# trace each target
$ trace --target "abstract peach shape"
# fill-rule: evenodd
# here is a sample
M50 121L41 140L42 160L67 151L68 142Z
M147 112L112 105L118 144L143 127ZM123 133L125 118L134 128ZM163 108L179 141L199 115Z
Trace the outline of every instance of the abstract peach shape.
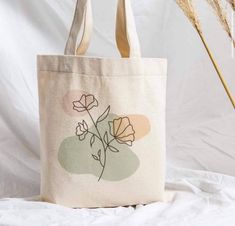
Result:
M62 103L62 107L65 113L73 117L81 117L87 114L87 112L86 111L82 112L75 111L73 108L73 101L76 101L80 99L83 94L88 94L87 92L78 90L71 90L66 93L66 94L63 98Z
M151 130L151 126L148 118L145 116L143 115L134 114L130 115L127 115L127 116L129 119L134 128L135 132L135 140L141 139L142 138L147 135L150 131Z

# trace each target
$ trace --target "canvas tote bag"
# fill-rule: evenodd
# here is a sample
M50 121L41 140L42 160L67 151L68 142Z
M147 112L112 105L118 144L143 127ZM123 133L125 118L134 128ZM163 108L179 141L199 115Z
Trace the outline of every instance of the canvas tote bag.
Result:
M65 55L38 55L38 75L41 137L41 194L42 200L71 207L108 207L124 205L144 204L164 200L165 148L165 114L167 59L141 58L140 49L133 16L131 9L130 0L118 0L116 20L116 39L118 48L122 58L101 58L84 56L90 41L92 26L91 2L87 0L78 0L77 3L73 22L65 50ZM77 36L82 29L82 37L80 43L76 48Z

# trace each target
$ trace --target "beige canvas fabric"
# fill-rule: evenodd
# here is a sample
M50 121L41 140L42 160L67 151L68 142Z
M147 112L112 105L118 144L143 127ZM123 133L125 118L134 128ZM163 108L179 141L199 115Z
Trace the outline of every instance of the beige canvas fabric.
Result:
M89 44L91 34L92 20L90 0L78 0L70 33L65 50L65 55L50 55L38 56L38 76L40 111L41 145L41 196L44 201L60 204L70 207L107 207L149 203L164 200L165 150L165 114L167 59L159 59L141 58L139 43L129 0L119 0L117 10L116 36L118 49L123 58L99 58L83 56ZM76 47L78 32L84 27L81 43Z

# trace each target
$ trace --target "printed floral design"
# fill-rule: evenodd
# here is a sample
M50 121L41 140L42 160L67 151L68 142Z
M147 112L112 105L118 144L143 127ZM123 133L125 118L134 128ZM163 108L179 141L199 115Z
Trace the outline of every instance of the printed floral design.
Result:
M83 94L80 99L79 101L74 101L73 104L73 109L79 112L81 112L85 111L90 110L94 107L97 107L98 106L98 102L93 95L87 95Z
M84 122L84 119L82 123L79 122L77 127L76 128L76 134L82 142L82 140L84 140L88 132L88 127L85 121Z
M99 116L96 121L91 114L90 110L95 107L98 107L98 102L94 95L88 94L89 95L83 94L79 101L73 101L73 108L75 111L82 112L86 111L88 114L93 125L94 125L95 131L90 131L87 124L84 120L82 122L78 122L76 129L76 134L79 138L80 142L87 138L87 135L90 134L90 147L94 147L94 142L100 142L102 146L102 149L96 150L97 152L96 154L92 154L92 158L96 161L98 161L102 169L99 176L98 181L101 179L105 169L107 157L107 152L109 151L117 153L121 151L115 146L115 142L125 145L131 146L135 140L135 132L133 126L130 122L130 119L127 117L120 117L111 121L107 122L110 128L102 134L98 124L106 120L110 113L110 106L108 106L104 112Z
M134 133L135 135L135 132L133 128L128 117L120 117L122 118L115 119L111 122L109 122L110 130L110 134L121 144L128 144L126 145L132 146L132 142L134 142L135 138Z

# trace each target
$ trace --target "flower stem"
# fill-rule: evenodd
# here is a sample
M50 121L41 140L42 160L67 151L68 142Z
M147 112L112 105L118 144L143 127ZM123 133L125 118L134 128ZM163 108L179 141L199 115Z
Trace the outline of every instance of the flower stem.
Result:
M101 163L102 169L102 170L98 179L99 182L100 180L103 175L106 163L106 150L108 149L104 150L104 164L102 165Z
M102 170L98 180L99 182L104 172L105 167L106 163L107 154L106 154L108 146L109 148L110 143L112 143L113 142L115 138L113 138L113 139L109 141L105 149L104 150L104 162Z
M198 33L207 52L216 71L225 90L234 108L235 108L235 101L230 91L222 74L222 73L219 68L209 48L202 33L200 32L202 31L197 30Z
M100 180L104 172L105 167L106 163L106 152L108 145L105 147L105 145L99 130L91 114L87 108L86 110L90 117L92 122L94 125L97 132L99 138L102 144L104 152L103 151L104 155L104 160L103 165L100 159L100 165L102 166L102 170L100 175L98 181Z
M89 111L88 109L87 111L92 121L92 123L93 123L98 134L98 136L102 141L103 147L105 148L102 138L102 137L95 122L92 116Z
M101 141L100 137L95 134L96 133L91 132L88 130L87 132L91 134L92 135L93 135L98 139Z

